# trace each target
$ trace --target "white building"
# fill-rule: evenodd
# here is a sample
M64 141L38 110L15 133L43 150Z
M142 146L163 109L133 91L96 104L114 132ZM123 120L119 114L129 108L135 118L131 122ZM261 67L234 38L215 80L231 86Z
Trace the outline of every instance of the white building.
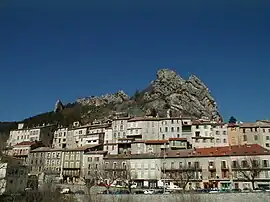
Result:
M27 187L28 177L28 170L26 166L24 166L22 161L21 160L10 157L2 157L0 161L0 195L4 194L24 192L25 188Z
M192 136L191 140L190 140L193 146L193 147L200 148L214 147L227 146L229 145L228 140L227 128L227 124L216 123L199 121L194 121L192 125Z
M58 129L54 131L54 136L53 141L52 148L60 149L60 148L62 149L67 148L67 140L68 128L58 128Z
M7 146L13 146L21 142L29 141L33 142L34 141L40 141L46 146L51 146L51 143L53 136L55 126L53 125L47 125L39 126L32 128L24 128L24 124L22 123L20 124L18 124L18 129L14 130L12 130L11 129L9 138L7 141Z

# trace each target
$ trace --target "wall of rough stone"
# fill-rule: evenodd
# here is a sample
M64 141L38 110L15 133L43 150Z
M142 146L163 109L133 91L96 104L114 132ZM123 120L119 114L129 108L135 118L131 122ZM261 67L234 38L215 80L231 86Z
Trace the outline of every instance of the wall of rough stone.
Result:
M144 201L149 202L166 201L171 202L269 202L270 200L270 193L226 193L222 194L189 194L181 195L183 194L173 195L120 195L116 196L110 195L99 195L95 197L96 201L117 202L140 202Z

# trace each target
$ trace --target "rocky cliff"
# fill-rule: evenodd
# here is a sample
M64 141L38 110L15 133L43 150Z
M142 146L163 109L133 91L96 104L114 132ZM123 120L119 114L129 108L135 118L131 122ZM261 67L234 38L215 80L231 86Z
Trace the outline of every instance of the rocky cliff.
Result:
M192 74L187 80L184 79L175 72L167 69L160 69L156 75L156 79L151 82L146 89L140 92L136 92L134 96L130 97L122 91L118 91L117 93L104 95L99 97L95 96L79 99L74 102L84 106L92 106L110 109L106 116L110 116L112 112L126 112L131 115L136 116L148 115L154 112L157 115L162 117L167 116L169 110L171 116L191 116L195 118L201 118L219 121L221 118L218 112L216 103L214 99L211 95L207 87L199 78Z
M75 121L80 121L83 123L88 123L96 120L100 121L110 119L116 116L143 116L147 115L163 117L168 116L187 116L195 118L201 118L218 121L221 119L217 109L217 105L214 99L211 95L206 85L197 77L193 75L186 80L173 71L166 69L162 69L157 72L156 77L146 88L141 91L137 91L134 95L130 97L122 91L119 91L113 94L108 94L101 96L93 96L77 99L75 102L64 105L59 101L56 102L54 111L43 113L23 120L25 127L31 127L44 124L57 124L63 126L69 126ZM15 121L14 123L4 124L4 129L2 126L2 132L16 126ZM0 134L1 132L1 123L0 125Z

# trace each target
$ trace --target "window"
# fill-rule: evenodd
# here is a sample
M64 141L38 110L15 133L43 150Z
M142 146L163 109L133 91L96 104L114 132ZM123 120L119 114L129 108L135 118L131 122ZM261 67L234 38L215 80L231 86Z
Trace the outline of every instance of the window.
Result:
M204 129L207 129L207 125L204 125Z
M254 135L254 140L257 141L258 139L258 135Z
M95 157L95 161L99 161L99 157Z
M179 162L179 168L182 168L183 167L183 163L181 162Z
M88 162L92 162L92 157L88 157Z
M263 129L263 133L265 133L265 129Z
M177 138L180 138L180 134L177 134Z
M270 140L269 136L266 136L266 140Z
M199 129L199 125L196 125L196 129Z
M171 132L174 132L174 127L171 127Z
M225 139L223 139L223 143L227 143L227 140Z
M220 131L216 131L216 135L220 135Z
M199 137L200 136L200 132L198 131L196 131L195 134L196 137Z
M223 135L227 135L227 132L225 131L223 131Z
M163 141L165 138L165 134L163 134L162 137Z
M268 160L263 160L263 167L268 167Z
M248 162L245 160L242 161L242 166L243 168L247 168L248 166Z
M237 168L237 161L232 161L232 168Z
M269 143L266 143L266 147L270 147Z
M244 129L243 127L242 132L245 133L245 128Z
M247 141L247 135L243 135L243 141Z
M168 132L168 128L166 126L165 128L165 132Z

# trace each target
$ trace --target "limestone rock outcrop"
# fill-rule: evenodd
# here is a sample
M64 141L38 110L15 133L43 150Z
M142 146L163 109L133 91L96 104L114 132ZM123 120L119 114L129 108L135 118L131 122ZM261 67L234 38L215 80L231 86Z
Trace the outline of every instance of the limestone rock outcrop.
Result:
M151 82L146 89L136 94L136 98L130 97L122 91L119 91L113 94L108 94L100 96L94 96L83 98L76 100L76 103L83 105L102 106L113 105L115 109L120 109L127 112L132 109L134 112L134 107L138 109L139 108L147 115L153 110L161 117L166 117L169 109L172 116L187 116L196 118L200 118L218 121L222 119L221 118L218 112L217 105L208 88L199 78L194 75L192 75L186 80L180 76L174 71L167 69L160 69L156 75L156 79Z

